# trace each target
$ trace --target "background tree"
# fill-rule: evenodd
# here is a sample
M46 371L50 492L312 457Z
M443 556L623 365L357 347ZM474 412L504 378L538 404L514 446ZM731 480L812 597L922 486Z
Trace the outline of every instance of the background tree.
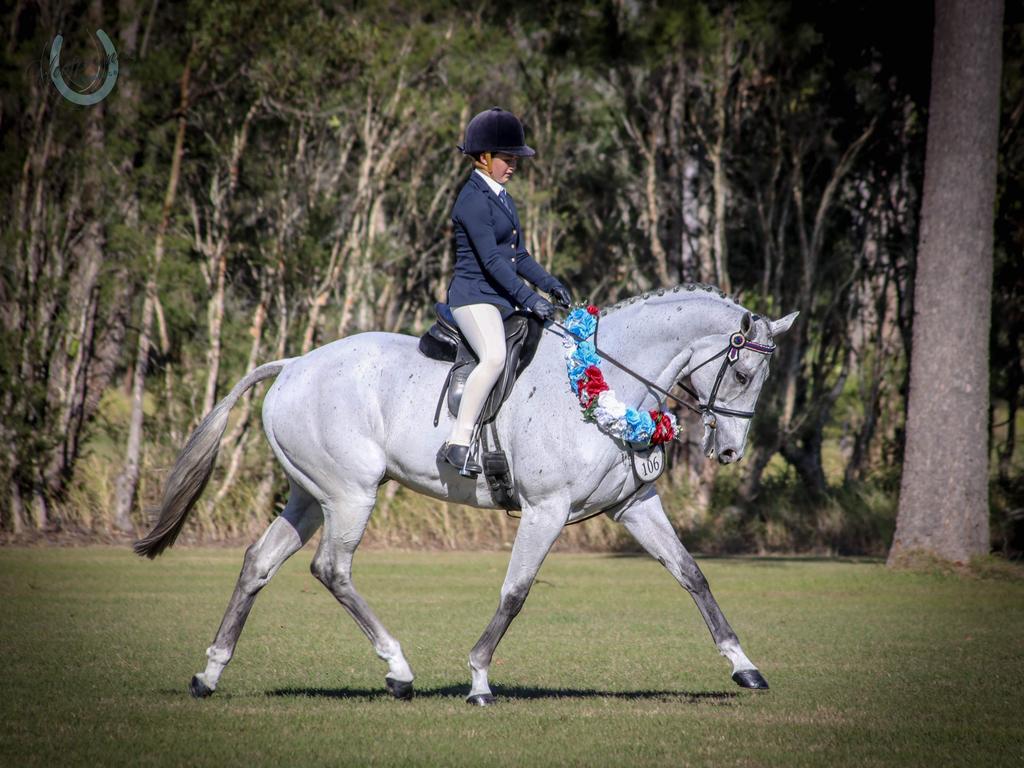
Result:
M991 301L993 218L996 183L1003 4L1001 0L937 0L921 232L915 287L912 359L905 459L896 534L888 561L894 565L919 550L960 563L989 551L988 465L989 334Z
M801 550L885 553L892 537L902 455L932 29L929 5L860 0L522 1L513 9L422 1L207 1L186 5L80 0L5 5L0 97L0 363L1 527L8 534L63 528L85 535L140 526L185 435L229 384L261 360L296 355L343 335L376 329L423 333L451 276L450 207L471 166L455 147L471 114L497 103L520 114L537 153L512 181L532 253L583 297L605 306L680 280L720 285L754 310L773 315L801 308L801 323L777 355L754 422L746 461L723 469L700 456L695 423L672 449L672 470L660 481L677 525L704 550ZM1019 299L1022 26L1019 11L1008 19L996 245L997 270L991 428L998 469L994 506L1002 548L1012 541L1012 510L1024 506L1016 423L1020 400ZM224 539L260 528L283 499L280 473L259 432L260 386L233 411L219 467L189 535ZM408 495L388 484L369 536L410 545L494 545L509 540L507 520ZM65 30L69 61L94 59L89 26L109 31L122 56L119 84L104 102L88 109L64 102L38 69L54 33ZM616 527L596 521L566 533L572 546L617 546ZM181 100L185 63L190 61L187 106Z

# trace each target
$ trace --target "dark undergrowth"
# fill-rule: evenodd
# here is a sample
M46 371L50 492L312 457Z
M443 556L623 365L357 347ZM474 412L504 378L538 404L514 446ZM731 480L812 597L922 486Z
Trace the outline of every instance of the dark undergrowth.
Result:
M663 507L689 550L709 554L794 554L832 556L886 557L892 541L898 509L900 467L875 468L864 482L841 483L841 462L827 463L830 484L824 495L810 495L793 470L779 459L768 466L759 495L745 504L739 491L746 466L724 468L715 475L713 493L705 505L680 472L669 471L658 481ZM383 486L362 546L378 549L437 550L506 550L511 548L519 522L501 511L476 509L421 496L391 481ZM125 544L148 531L152 522L142 510L135 511L133 537L115 532L112 519L113 491L119 448L112 436L92 439L65 500L51 509L49 523L41 530L30 523L16 535L10 529L0 530L0 543L78 545L93 543ZM185 545L239 545L253 542L283 507L288 485L278 476L274 509L259 513L259 477L243 473L225 490L222 466L190 516L179 542ZM990 488L992 550L1005 560L1018 561L1024 554L1024 459L1017 458L994 472ZM566 528L555 547L560 551L637 552L639 547L624 528L603 515ZM149 510L159 504L163 482L177 452L156 440L145 459L138 506ZM253 459L261 458L262 443L254 440ZM836 452L830 442L828 456Z

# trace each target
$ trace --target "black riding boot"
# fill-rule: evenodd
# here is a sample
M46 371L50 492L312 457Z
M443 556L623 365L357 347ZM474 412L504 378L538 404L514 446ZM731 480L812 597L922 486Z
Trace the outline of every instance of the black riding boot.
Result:
M461 475L467 477L474 477L482 472L482 467L469 457L469 446L446 443L446 448L442 448L445 461L458 469Z

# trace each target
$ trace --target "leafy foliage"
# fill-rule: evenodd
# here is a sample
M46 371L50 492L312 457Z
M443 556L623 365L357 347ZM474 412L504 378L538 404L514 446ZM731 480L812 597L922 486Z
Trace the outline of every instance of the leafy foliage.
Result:
M513 183L531 253L581 295L604 305L658 285L690 280L717 283L766 314L802 310L763 396L743 473L717 481L689 445L678 449L669 486L690 491L677 523L730 509L743 546L859 550L884 549L889 506L872 501L900 459L931 38L931 11L921 4L858 2L523 2L511 8L433 2L217 2L103 6L104 18L88 20L88 4L20 3L2 14L8 35L0 109L0 242L8 258L1 276L0 375L5 410L0 471L11 494L2 514L6 529L61 526L101 531L110 522L92 514L87 523L65 499L68 492L103 498L88 478L109 478L117 469L78 471L84 445L128 432L122 401L136 363L145 285L155 276L155 320L147 348L147 416L137 525L177 447L209 402L253 362L296 353L367 328L422 333L451 273L449 210L469 166L454 148L471 114L497 103L521 115L538 156ZM1019 402L1020 104L1020 19L1007 24L1004 115L993 337L993 400L1014 425ZM270 514L282 488L258 434L258 396L231 427L205 515L212 536L242 530ZM114 93L93 112L64 103L32 67L58 25L112 29L115 45L136 39ZM174 153L181 72L192 66L180 184L158 269L152 256ZM810 495L802 522L784 520L785 537L766 536L765 494ZM847 538L814 534L837 506L868 509ZM999 427L999 471L1019 477L1015 432ZM601 531L591 543L607 547L611 535Z

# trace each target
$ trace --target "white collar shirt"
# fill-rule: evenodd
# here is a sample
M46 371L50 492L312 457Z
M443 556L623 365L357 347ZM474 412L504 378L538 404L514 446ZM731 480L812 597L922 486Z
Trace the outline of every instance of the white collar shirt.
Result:
M475 169L475 173L479 174L484 180L495 195L500 197L505 190L504 186L479 169Z

